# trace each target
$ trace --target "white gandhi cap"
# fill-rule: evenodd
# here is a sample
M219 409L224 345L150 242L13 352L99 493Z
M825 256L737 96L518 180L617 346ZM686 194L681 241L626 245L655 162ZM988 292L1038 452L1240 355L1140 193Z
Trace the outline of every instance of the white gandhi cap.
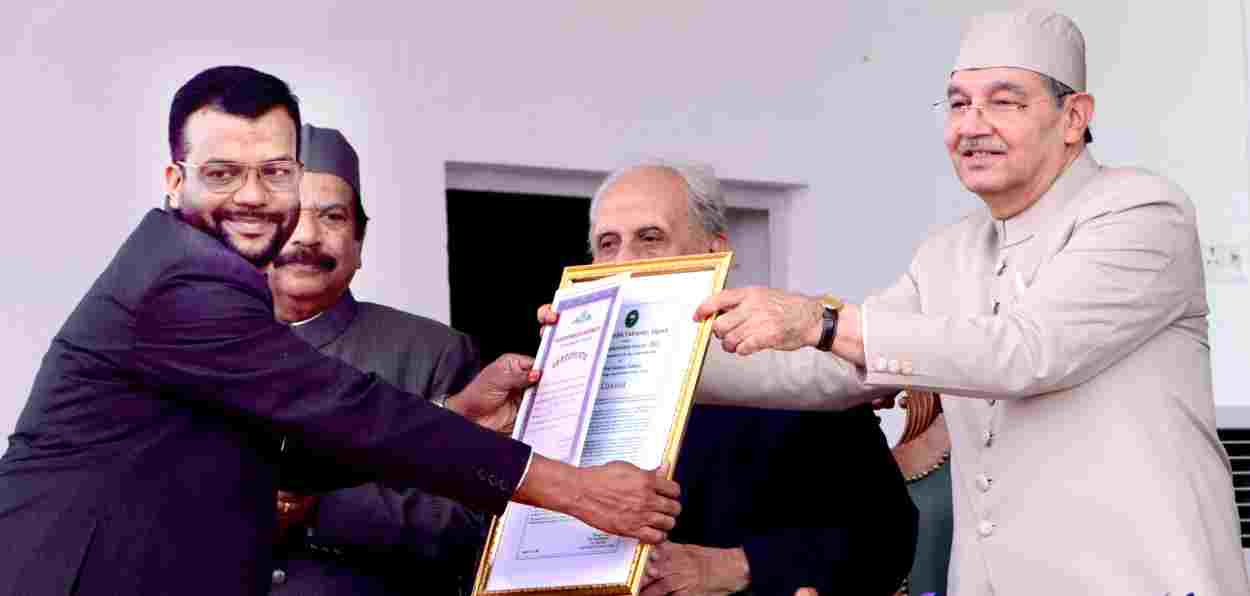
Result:
M969 20L964 30L957 59L953 71L1000 67L1012 67L1026 69L1051 77L1078 92L1086 92L1085 40L1081 32L1067 16L1045 10L1028 10L1024 11L985 14Z

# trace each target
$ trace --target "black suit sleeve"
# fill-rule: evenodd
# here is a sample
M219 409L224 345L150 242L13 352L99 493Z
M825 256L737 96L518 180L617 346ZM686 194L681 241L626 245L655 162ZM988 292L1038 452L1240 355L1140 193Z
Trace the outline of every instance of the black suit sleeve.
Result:
M459 577L458 583L467 588L473 577L479 551L485 540L488 526L487 516L448 499L426 494L416 490L409 490L399 494L405 521L407 542L418 550L417 557L444 568L449 576ZM444 348L435 366L431 387L435 395L443 393L452 394L460 391L478 374L482 365L477 347L470 337L458 333Z
M410 359L429 358L429 365L414 365L406 368L404 373L396 373L393 365L384 364L390 359L355 361L347 360L348 364L377 372L383 379L396 385L402 390L415 394L427 393L427 398L458 393L473 380L481 369L479 353L475 342L467 335L442 329L438 334L424 334L415 330L410 344L399 351ZM361 474L359 470L346 469L336 465L334 459L309 452L292 440L286 447L282 460L281 488L297 493L310 494L357 487L370 481L374 477ZM460 506L410 488L406 485L394 485L383 491L354 491L367 501L383 500L372 506L391 512L391 519L428 526L436 520L453 519L481 520L476 525L484 525L484 518L476 512L465 512ZM369 509L359 502L348 509ZM333 509L337 505L325 505L322 510Z
M131 364L139 380L174 389L169 395L238 419L242 422L268 425L275 433L296 438L306 448L389 484L420 488L492 513L501 513L519 481L530 454L529 447L479 427L422 399L413 399L371 374L365 374L320 352L274 320L265 290L224 275L213 275L213 264L189 263L173 265L145 296L136 315L136 338Z
M415 489L399 489L372 484L326 494L317 508L315 528L319 541L375 548L385 546L396 548L412 566L410 572L420 569L427 574L428 587L462 585L470 581L487 528L487 517L452 500ZM431 395L459 392L475 377L480 368L478 353L472 339L459 333L426 337L421 345L409 345L406 355L412 359L428 359L429 366L411 366L410 370L429 371L425 374L413 374L403 380L404 387L428 387Z

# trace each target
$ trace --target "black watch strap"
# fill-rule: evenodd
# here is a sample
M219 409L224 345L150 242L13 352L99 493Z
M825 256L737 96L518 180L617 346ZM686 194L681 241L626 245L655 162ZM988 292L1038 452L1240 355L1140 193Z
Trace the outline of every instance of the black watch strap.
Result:
M832 344L836 334L839 311L827 305L822 305L822 334L816 346L817 349L828 352L832 350Z

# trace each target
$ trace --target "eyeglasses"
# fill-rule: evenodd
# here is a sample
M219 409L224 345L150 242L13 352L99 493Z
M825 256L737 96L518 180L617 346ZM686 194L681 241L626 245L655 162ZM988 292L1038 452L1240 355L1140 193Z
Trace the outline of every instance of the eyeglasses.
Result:
M177 165L195 169L200 182L212 192L226 193L235 192L243 187L251 170L255 170L261 183L271 192L292 192L297 190L303 171L303 165L294 160L275 160L254 164L247 164L235 162L217 161L199 164L183 161L176 161Z
M946 99L934 102L934 111L944 117L948 123L961 119L975 109L980 111L980 116L989 121L997 122L1010 119L1018 115L1030 106L1046 101L1051 101L1049 96L1042 99L1030 101L992 100L986 104L977 104L965 99ZM1056 104L1063 106L1064 98L1072 95L1079 95L1074 91L1069 91L1054 97Z
M1029 102L1021 102L1006 100L992 100L984 104L976 104L964 99L945 99L934 103L933 107L936 112L946 118L948 122L959 120L974 110L978 111L980 116L988 121L999 122L1015 117L1032 105L1043 102L1051 102L1051 98L1047 97Z

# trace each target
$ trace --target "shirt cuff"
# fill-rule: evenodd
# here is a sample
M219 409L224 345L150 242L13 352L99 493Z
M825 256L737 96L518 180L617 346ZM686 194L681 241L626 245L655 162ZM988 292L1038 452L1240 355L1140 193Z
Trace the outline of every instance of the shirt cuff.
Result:
M859 313L859 324L861 344L864 352L865 364L861 366L848 360L855 378L861 385L866 384L871 355L869 344L868 301L866 300L860 304Z
M900 347L898 342L900 329L907 329L898 322L899 316L905 316L909 313L893 313L886 308L883 323L883 346L873 346L867 304L861 307L861 336L865 358L863 370L863 383L872 386L908 387L919 389L925 388L920 379L915 378L916 373L913 363ZM885 352L875 348L882 348Z
M534 459L534 452L532 449L529 455L524 469L518 481L514 490L518 490L524 483Z

